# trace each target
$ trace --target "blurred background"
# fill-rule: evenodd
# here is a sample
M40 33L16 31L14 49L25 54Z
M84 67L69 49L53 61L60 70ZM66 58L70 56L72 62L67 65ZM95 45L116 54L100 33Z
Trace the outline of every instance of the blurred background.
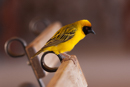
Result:
M83 19L88 19L92 24L93 29L96 33L96 35L89 35L79 43L76 46L69 54L73 54L77 56L82 69L89 86L90 87L130 87L130 0L0 0L0 57L0 87L23 87L23 84L31 85L28 87L37 87L39 86L33 73L31 67L26 64L27 60L26 56L16 59L12 58L5 53L4 49L4 45L7 40L15 36L23 38L28 44L36 37L29 29L29 24L32 20L36 18L48 20L48 23L52 23L56 21L60 21L64 25ZM46 86L50 79L53 74L51 76L43 79ZM46 27L39 24L39 28ZM14 49L17 49L19 45L14 47Z

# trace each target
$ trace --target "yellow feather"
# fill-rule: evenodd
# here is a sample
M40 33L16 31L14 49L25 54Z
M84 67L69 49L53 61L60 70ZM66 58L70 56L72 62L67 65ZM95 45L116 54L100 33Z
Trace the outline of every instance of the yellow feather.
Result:
M71 51L77 43L85 37L85 35L83 31L83 27L86 26L91 27L91 23L87 20L81 20L74 23L70 24L69 24L65 26L64 26L54 34L54 36L47 42L45 46L42 47L44 48L42 48L35 54L34 55L32 58L41 53L41 52L52 51L56 54L58 55L58 54L66 52Z

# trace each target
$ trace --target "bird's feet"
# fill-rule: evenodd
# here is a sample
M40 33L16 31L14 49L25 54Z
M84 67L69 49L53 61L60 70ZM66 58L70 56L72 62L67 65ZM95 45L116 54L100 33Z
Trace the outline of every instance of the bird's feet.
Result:
M61 54L63 57L63 58L62 62L69 61L67 60L72 60L75 65L76 65L77 60L76 62L76 56L74 55L69 55L65 53L61 53Z

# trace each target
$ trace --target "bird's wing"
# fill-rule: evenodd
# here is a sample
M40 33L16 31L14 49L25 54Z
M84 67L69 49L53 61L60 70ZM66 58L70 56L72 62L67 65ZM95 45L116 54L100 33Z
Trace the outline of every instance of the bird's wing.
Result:
M51 46L55 46L59 44L67 41L74 37L75 33L77 29L78 28L72 27L65 27L67 28L63 28L57 31L55 35L49 40L48 41L44 47L42 48L50 47Z

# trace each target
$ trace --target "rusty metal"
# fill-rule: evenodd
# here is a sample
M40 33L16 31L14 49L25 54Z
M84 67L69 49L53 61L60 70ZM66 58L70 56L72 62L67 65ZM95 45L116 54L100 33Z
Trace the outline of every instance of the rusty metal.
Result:
M12 38L7 41L6 40L5 47L5 52L10 56L14 58L16 58L21 57L26 55L28 59L29 63L31 66L32 68L32 63L31 65L30 60L25 49L27 45L25 41L23 39L16 37L14 37ZM10 49L10 45L13 41L17 41L20 42L23 47L24 51L25 52L21 54L17 54L11 51L13 50ZM45 87L44 83L43 82L39 77L39 79L37 78L38 84L39 82L40 87ZM34 70L33 70L36 77L38 77L36 75Z
M54 67L52 68L46 65L45 61L44 60L45 55L50 54L48 53L52 53L56 55L53 51L48 51L44 53L41 58L41 65L44 70L48 72L56 72L58 68L59 67ZM61 55L57 55L60 61L61 62L62 62L62 58L63 59Z

